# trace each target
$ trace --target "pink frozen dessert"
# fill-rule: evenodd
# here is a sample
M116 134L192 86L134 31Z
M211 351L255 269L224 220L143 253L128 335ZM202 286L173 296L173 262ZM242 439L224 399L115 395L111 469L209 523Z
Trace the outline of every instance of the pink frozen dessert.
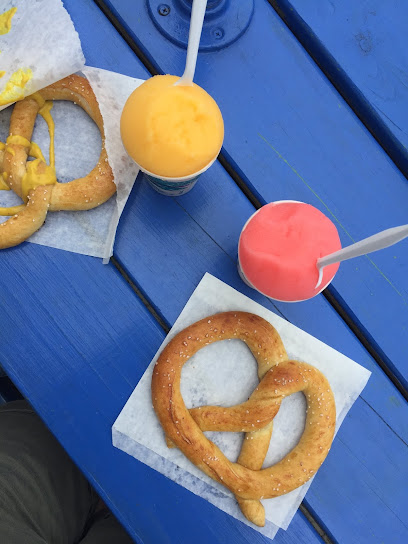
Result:
M290 302L308 300L320 292L331 282L339 267L339 263L329 265L323 269L323 277L320 285L316 288L319 276L316 264L318 259L342 248L337 229L331 220L316 208L306 203L291 201L279 201L265 205L250 218L243 229L239 241L238 254L240 273L249 285L267 296L276 300Z

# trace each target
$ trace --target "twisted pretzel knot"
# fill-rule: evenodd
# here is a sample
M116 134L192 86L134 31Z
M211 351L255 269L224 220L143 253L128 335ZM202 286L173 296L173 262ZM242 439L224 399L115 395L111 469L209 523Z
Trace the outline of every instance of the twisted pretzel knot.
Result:
M117 191L105 149L103 121L96 98L87 79L76 75L72 75L49 86L17 103L14 107L10 122L10 129L5 150L0 150L0 167L2 167L4 181L26 204L24 209L0 225L0 249L14 246L24 241L43 225L48 211L70 210L75 211L93 209L106 201ZM87 176L65 183L56 182L47 185L39 183L25 194L23 188L23 180L27 172L29 148L36 118L43 103L49 100L66 100L74 102L83 108L98 126L102 139L102 150L97 164ZM36 174L44 175L50 167L38 159Z
M163 350L154 368L152 380L152 398L154 408L168 440L168 444L179 448L189 460L209 476L225 486L234 493L244 515L255 524L261 526L265 525L265 511L259 499L276 497L289 492L306 483L316 472L323 462L330 448L334 435L336 416L334 397L326 377L313 366L297 361L289 360L280 337L272 325L257 315L241 312L225 312L203 319L180 332ZM260 383L246 402L228 408L213 406L206 406L187 410L180 391L181 370L186 361L205 345L218 341L237 338L245 342L257 361ZM283 397L299 391L303 392L307 402L307 412L305 428L300 441L281 461L266 469L261 469L268 449L272 431L273 419L279 410ZM230 462L215 444L205 437L203 431L219 431L246 432L237 463Z

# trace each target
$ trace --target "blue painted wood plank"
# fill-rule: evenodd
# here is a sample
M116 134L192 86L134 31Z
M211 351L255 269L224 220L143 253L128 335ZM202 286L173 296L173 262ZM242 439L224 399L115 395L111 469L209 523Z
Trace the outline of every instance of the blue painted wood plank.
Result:
M119 226L115 250L115 256L164 320L170 324L174 322L184 306L186 300L206 271L219 276L221 263L228 272L225 281L242 292L279 314L306 331L370 369L374 373L362 394L363 398L370 404L404 441L408 442L408 424L405 400L371 358L323 296L319 296L301 305L294 304L274 303L243 284L236 271L237 245L242 225L255 210L236 185L232 184L226 172L217 164L201 178L193 191L175 201L152 191L141 175L133 190ZM160 224L156 222L160 212ZM229 206L229 202L234 202L234 207ZM229 207L229 214L224 213Z
M254 17L248 30L236 43L221 51L200 54L197 69L197 82L205 87L219 103L225 119L226 133L224 153L232 166L244 179L249 187L262 202L283 199L299 199L317 206L335 222L344 246L387 227L408 222L407 208L408 186L405 179L299 44L266 0L256 2ZM402 383L408 385L408 311L408 253L404 242L394 248L342 264L330 290ZM105 4L148 58L163 72L182 74L186 53L164 38L152 23L143 2L136 6L129 0L105 0Z
M0 308L0 356L7 371L73 459L138 542L149 543L186 543L191 539L200 544L234 542L241 544L266 544L269 540L127 455L114 448L111 441L111 426L164 338L164 332L126 282L111 265L105 266L98 260L25 243L17 249L5 251L0 262L2 301ZM297 513L290 532L276 542L319 544L321 540L302 514Z
M406 514L404 512L405 499L395 487L396 480L399 479L399 469L407 466L406 444L396 440L391 429L383 429L378 419L370 417L370 408L359 398L345 425L341 428L334 445L336 455L329 457L319 473L319 483L323 489L330 485L330 493L322 493L317 490L311 502L311 510L315 513L324 505L326 509L326 515L323 521L327 528L341 520L347 527L347 536L339 535L337 541L343 543L370 543L374 544L406 542L407 536ZM340 467L343 463L349 467L347 478L358 481L359 485L355 486L353 498L344 494L344 478L343 471ZM376 515L380 517L387 511L391 493L393 497L392 515L398 523L386 526L383 519L375 520ZM389 474L383 480L378 478L378 466ZM390 462L389 447L397 447L394 459ZM361 441L356 435L356 428L353 423L361 430L364 436ZM375 495L369 506L366 502L366 497L371 494ZM357 457L362 461L358 464L352 461ZM382 438L377 444L378 436ZM333 485L333 479L338 485ZM349 516L352 508L353 515Z
M112 266L104 266L97 260L29 244L24 244L14 249L3 251L0 266L1 301L0 308L0 357L7 371L84 473L138 542L182 544L193 538L199 544L222 544L230 538L238 544L261 544L269 541L157 473L111 446L111 426L164 338L164 332ZM66 0L65 4L81 34L89 35L89 25L92 20L92 40L82 40L88 63L92 64L91 48L98 61L97 66L130 73L136 77L143 77L145 72L138 60L92 2L81 4ZM295 515L290 534L277 538L276 542L318 544L321 540L302 514Z
M0 274L3 286L12 284L15 288L4 291L0 319L5 325L0 332L0 354L8 372L31 401L66 449L129 528L145 542L183 542L192 537L198 542L263 542L267 541L202 501L112 447L110 440L110 426L165 335L112 266L102 267L100 261L46 248L26 244L18 249L8 251L0 263ZM347 510L351 507L343 494L345 484L344 465L351 474L360 474L361 485L353 486L363 501L359 501L359 514L368 517L372 507L371 493L365 477L361 476L367 451L349 456L350 438L343 445L342 432L349 426L347 421L335 443L322 476L326 480L324 486L319 485L320 473L313 487L319 490L318 499L327 487L330 496L333 489L339 499L329 513L337 519L336 508ZM393 455L382 458L372 479L375 485L376 511L385 503L390 506L389 496L384 496L382 471L393 478L386 487L389 495L399 491L398 499L406 498L400 482L404 479L404 457L406 450L396 435L367 406L361 415L365 427L370 426L370 453L374 450L377 462L385 439ZM377 523L361 524L358 542L371 542L372 529L382 538L393 522L395 542L403 542L404 530L395 513L387 511ZM316 537L299 513L289 530L277 538L276 542L317 542ZM355 441L356 429L362 434L361 421L358 417L356 426L348 431ZM180 519L192 519L192 525L180 527ZM349 524L357 524L359 519L348 512ZM17 271L21 271L19 285L13 283ZM23 308L20 301L23 297L27 301ZM359 457L357 464L354 455Z
M133 459L111 446L111 426L165 335L129 286L112 266L105 267L97 260L29 244L24 244L14 249L3 251L0 266L1 301L0 308L0 358L9 374L25 394L72 457L137 540L146 543L184 543L193 538L195 542L222 544L229 538L238 543L263 544L267 540ZM82 5L77 13L78 2L72 2L71 14L77 27L82 27L77 17L83 18L83 33L88 34L87 24L92 20L94 46L100 66L109 67L114 58L113 52L121 51L120 59L128 57L129 69L140 78L144 71L119 36L91 2ZM295 516L291 534L278 538L277 542L319 544L321 540L301 513ZM100 35L107 44L101 49Z
M408 99L408 63L406 22L408 18L407 4L402 0L383 2L376 0L360 2L334 0L322 3L317 0L312 0L306 3L299 0L270 0L273 6L302 44L327 75L339 91L392 158L404 174L408 177L408 114L406 106Z
M10 325L5 331L9 343L0 341L0 358L7 360L7 370L25 386L24 392L36 398L36 405L52 429L90 477L104 492L131 527L136 528L145 542L184 542L193 536L196 542L238 541L262 542L266 541L250 532L245 536L232 520L218 518L218 512L206 512L207 505L147 469L135 470L141 465L119 452L113 452L110 443L110 426L128 394L143 371L144 355L149 361L155 344L161 341L162 335L155 325L150 329L150 316L139 306L132 308L132 295L123 280L118 287L117 276L109 267L100 272L91 263L95 260L26 245L1 255L8 256L0 264L2 282L11 283L20 270L22 296L7 292L7 299L0 313L3 322L7 315ZM277 542L316 542L316 535L298 514L289 531L279 536ZM401 537L401 526L394 511L384 516L382 523L375 526L380 536L384 535L386 523L394 523L396 538ZM190 260L201 259L201 253L196 251L202 238L197 231L191 240ZM179 517L191 519L194 526L189 528L189 533L180 533ZM393 433L389 441L391 451L395 451L397 460L402 457L399 444ZM233 275L219 255L221 277L226 280ZM204 266L217 255L207 241L200 252L208 251L208 262L200 261ZM165 222L159 231L165 244L169 226ZM385 436L382 421L377 417L380 426L376 430L378 439ZM138 504L137 494L141 488L147 504ZM45 367L51 369L54 379L39 370ZM23 311L15 305L23 299L27 301ZM28 366L25 361L28 352L35 363ZM181 218L169 213L170 225ZM32 271L25 273L27 261L31 263ZM144 489L147 485L152 492L146 497ZM84 414L96 414L85 421ZM43 277L51 278L45 287ZM384 476L378 475L380 488ZM363 505L369 509L372 503L368 501ZM160 485L164 480L166 484L163 491ZM140 258L146 254L138 249ZM164 203L158 210L165 212ZM354 472L361 470L356 463ZM218 238L229 239L224 234ZM118 467L118 473L111 468ZM367 531L367 525L360 532Z
M85 2L76 2L72 0L63 0L64 6L69 13L76 29L81 39L81 45L83 50L87 65L114 71L137 78L145 78L150 75L136 56L131 49L117 33L113 32L110 24L91 0L85 0ZM92 35L92 41L84 40L82 36ZM95 26L95 20L97 24L101 26ZM94 64L96 58L98 63Z
M375 542L387 541L389 523L395 525L395 542L403 542L408 537L407 518L398 511L399 503L394 503L393 495L408 494L400 484L399 467L403 458L408 459L407 438L407 424L408 408L407 404L324 298L320 296L304 305L278 305L277 309L287 319L363 364L374 372L362 395L362 399L354 409L357 418L344 422L350 428L345 441L341 432L331 454L332 480L329 467L324 477L324 485L318 476L304 500L330 534L339 542L347 542L354 536L349 527L359 527L357 542L372 543L372 530L379 537ZM253 212L252 207L236 186L228 186L228 177L218 165L206 173L191 193L175 200L156 194L142 179L134 189L119 228L115 256L162 317L171 325L179 314L187 299L204 273L208 271L266 306L272 307L271 302L250 290L240 280L236 270L236 247L244 211ZM367 483L365 463L367 455L376 460L382 455L384 441L392 443L396 450L396 459L379 463L375 477L375 491L371 487L371 479ZM356 457L348 453L353 447L351 436L365 452ZM337 498L338 510L346 511L350 524L344 524L342 515L338 517L332 494ZM377 431L378 443L374 444L369 426L377 427L378 422L383 429ZM225 208L232 201L234 206L223 226L221 220ZM388 506L386 515L391 517L385 522L382 512L385 502ZM362 474L360 480L348 475ZM371 422L366 426L362 423L368 418ZM359 497L354 509L354 497ZM361 508L361 496L365 502Z
M177 201L180 211L175 211L176 203L153 192L144 184L136 186L126 210L119 232L116 255L135 280L139 279L139 285L163 316L175 316L167 322L173 321L203 273L208 269L233 285L243 288L236 275L235 256L229 256L229 265L224 254L236 251L237 236L245 218L252 212L252 208L218 165L202 178L193 192ZM322 297L318 297L307 306L289 306L288 310L294 310L295 315L292 321L327 341L363 363L368 356ZM369 488L362 482L358 492L364 496L364 509L367 517L373 517L370 523L380 538L387 539L388 523L395 524L395 536L399 541L405 534L404 522L398 519L395 505L391 505L387 522L382 518L377 521L371 512L381 512L383 500L389 502L389 497L370 496ZM384 412L399 414L395 419L402 423L399 427L403 433L406 405L401 398L397 396L398 410L391 408L395 390L371 360L375 375L374 387L369 392L375 402L380 402L386 390L391 392L384 405L388 405ZM347 467L343 466L344 449L334 461L344 469L341 486L337 480L331 482L332 488L340 491L342 508L349 509L348 516L352 515L353 506L349 507L356 480L347 478ZM320 486L308 504L319 512L321 522L325 523L325 519L335 517L335 510L330 504L330 513L326 512L320 503L330 491ZM359 538L361 542L372 542L369 524L361 524L357 515L353 520L354 525L360 525ZM353 537L346 527L337 527L338 520L328 528L339 538L349 539ZM396 434L391 433L393 445L402 457L407 452ZM361 423L353 427L353 434L361 437L361 443L374 447L360 429ZM362 463L354 461L350 470L354 475L362 471ZM387 478L382 474L378 476L378 487L384 486ZM382 467L387 474L394 469L392 463ZM336 326L331 326L334 315L336 319ZM214 241L208 240L207 231ZM89 36L82 39L93 39ZM132 221L127 229L128 221Z

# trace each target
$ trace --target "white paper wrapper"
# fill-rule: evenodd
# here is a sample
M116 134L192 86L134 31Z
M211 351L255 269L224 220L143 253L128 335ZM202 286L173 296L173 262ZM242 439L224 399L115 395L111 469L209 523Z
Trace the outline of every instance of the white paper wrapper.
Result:
M19 69L31 69L33 77L27 84L25 91L26 96L79 70L84 66L85 60L81 47L80 40L69 15L63 6L61 0L1 0L0 5L0 14L15 6L18 10L13 17L10 31L0 37L0 70L6 71L6 75L0 79L0 94L12 74ZM7 106L0 106L1 110Z
M363 389L370 375L369 371L207 273L185 307L114 424L112 431L114 445L167 476L226 512L272 539L279 528L287 528L312 481L284 496L263 501L267 520L264 528L256 527L244 518L233 496L227 489L210 479L189 461L179 450L166 448L163 432L152 407L150 386L153 366L164 345L181 330L198 320L218 312L236 310L246 311L257 314L266 319L278 330L290 358L301 360L312 364L322 371L328 379L334 392L337 412L336 433L350 408ZM210 404L229 406L246 400L258 383L255 360L246 346L238 340L220 342L204 347L183 367L181 389L187 407ZM295 446L303 431L305 419L305 401L302 393L298 393L284 399L282 406L274 422L274 428L270 446L264 466L269 466L279 460ZM222 450L228 458L235 461L239 452L243 435L239 433L206 433Z
M126 101L135 88L142 84L143 80L133 78L117 73L95 68L87 67L82 71L90 82L97 98L104 122L106 141L105 146L113 173L117 191L109 223L103 251L104 263L108 261L113 252L114 241L117 227L120 217L139 171L139 167L128 155L124 148L120 133L120 117Z
M97 98L104 122L107 153L117 187L117 193L106 203L92 210L79 212L50 212L42 228L30 238L29 242L102 258L106 262L112 254L114 239L118 222L139 170L138 166L129 158L123 146L120 135L120 116L125 102L131 92L144 81L116 73L86 66L81 72L89 79ZM57 178L59 182L66 182L83 176L92 170L98 159L101 147L101 140L98 128L85 112L79 107L70 102L55 101L51 112L55 122L55 145ZM47 127L42 118L38 116L32 140L39 145L48 161L49 137ZM4 142L8 134L9 119L12 111L12 106L0 113L0 141ZM10 206L21 204L21 200L11 191L0 191L0 206ZM0 223L6 221L8 217L0 217Z

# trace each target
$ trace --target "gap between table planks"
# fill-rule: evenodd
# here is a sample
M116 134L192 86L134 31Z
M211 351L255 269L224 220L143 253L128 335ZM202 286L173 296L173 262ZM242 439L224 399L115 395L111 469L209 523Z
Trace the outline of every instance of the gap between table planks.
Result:
M19 250L8 250L0 265L2 279L14 288L5 292L0 310L2 324L0 353L6 370L89 480L138 542L159 543L188 542L190 537L200 544L211 542L223 544L226 533L235 542L245 544L252 542L263 544L267 540L198 497L194 499L192 494L112 446L111 426L163 339L165 334L128 285L111 264L103 267L99 260L25 243ZM285 542L294 543L298 540L312 544L319 544L322 540L299 512L294 521L294 531ZM25 306L20 305L24 296Z
M120 260L121 254L126 253L126 259L134 255L134 263L126 269L142 268L142 272L146 272L144 277L139 274L139 286L146 293L147 286L149 281L154 283L153 272L156 277L163 278L161 274L175 269L167 264L168 255L179 261L180 273L172 279L165 276L166 284L162 285L162 280L155 286L151 288L157 293L156 310L163 312L163 304L179 293L181 287L189 280L193 289L195 280L191 278L189 250L183 251L184 246L193 248L198 245L202 254L207 255L209 251L208 244L202 242L198 237L199 228L195 229L194 220L190 226L180 224L179 217L173 217L166 208L165 214L169 222L164 231L174 232L174 244L169 245L169 239L166 240L166 248L160 243L161 235L161 229L154 223L143 228L143 222L149 217L155 216L154 207L148 206L145 200L141 198L140 193L145 190L150 193L152 200L164 198L151 192L149 188L142 185L135 190L134 203L127 208L130 214L137 202L140 208L134 213L140 220L136 225L132 225L123 237L125 241L123 252L118 245L123 236L119 235L117 249L115 253ZM203 180L194 191L198 191L202 187L209 188L205 195L194 195L194 192L180 200L183 206L186 200L192 201L201 211L201 219L207 220L210 205L212 212L210 216L213 224L205 225L205 229L214 239L214 233L210 230L215 229L214 222L219 222L222 217L219 211L225 208L226 200L231 199L231 195L225 195L225 199L221 197L224 185L220 180L221 172L216 172L219 183L208 186L208 181ZM235 247L236 239L230 235L232 231L236 233L240 228L236 221L233 227L234 219L226 218L224 213L223 224L223 229L219 228L217 242L220 243L219 237L224 235L224 243L229 234L231 247ZM146 246L149 250L147 255L141 255L137 240L147 235ZM181 292L180 297L180 307L175 309L169 302L170 311L177 315L185 301ZM210 199L208 195L216 194L219 203L218 213L214 197ZM234 192L232 199L235 203L240 200ZM160 262L150 255L161 255ZM176 285L171 288L166 285L173 281ZM190 208L189 213L194 216L196 222L197 218ZM166 207L173 207L173 203L169 202ZM135 241L130 249L132 237ZM236 216L236 211L232 209L232 214ZM186 266L190 267L187 271L183 270ZM182 237L186 231L189 235ZM248 210L246 216L252 212ZM155 244L156 238L160 241ZM233 268L235 274L234 263Z
M406 22L408 18L407 4L403 1L383 2L379 0L371 0L363 2L354 2L350 0L333 0L323 3L318 0L311 0L306 3L300 0L268 0L293 33L393 160L404 175L408 177L408 69Z
M65 270L69 271L70 275L72 272L75 279L75 288L79 288L77 282L81 283L85 281L85 277L84 276L83 278L81 273L78 277L78 272L74 270L73 270L69 263L69 262L64 261L64 258L61 262L61 269L58 268L53 270L52 266L49 265L52 263L46 263L47 265L42 268L38 266L35 259L31 259L35 262L33 262L34 270L38 270L39 274L39 276L41 276L47 272L53 271L57 274L61 274L61 272ZM226 531L227 528L229 532L229 524L228 521L224 527L224 521L222 525L221 533L223 536L227 535L231 536L230 533ZM95 273L92 267L90 268L86 268L85 266L86 270L86 274L84 274L88 277L89 276L94 277L92 276L96 274ZM31 247L33 250L38 251L41 253L41 251L48 251L45 249L47 248L40 248L36 247L34 250L34 246L30 246L26 244L24 247ZM14 270L10 271L9 272L9 276L8 278L11 282L13 279L13 273L18 267L13 266ZM58 252L50 250L47 250L52 252L51 253L51 259L55 260L55 256L56 254L60 254L63 252ZM100 407L99 405L100 401L100 396L96 395L94 401L95 399L96 405L94 406L98 406L99 409ZM20 268L24 270L24 265L27 261L26 257L20 262ZM91 353L87 353L86 357L88 357L93 360L95 354ZM58 414L55 414L55 418L54 422L56 426L59 424L58 419ZM83 324L79 322L79 325L82 325L78 331L74 328L71 332L81 332ZM285 539L289 536L287 534L283 534L282 539L286 542L291 540L287 540ZM58 292L57 296L54 297L57 302L62 293ZM55 406L57 406L61 403L57 399L55 402ZM108 378L105 383L110 383L110 379L109 381L110 376L105 376ZM106 467L107 466L102 463L101 468L105 468L105 472L106 471ZM109 283L107 280L106 284L110 285L111 283L111 277ZM17 251L20 251L20 249L16 250L15 251L15 255L18 255ZM33 278L31 276L28 281L32 282ZM77 259L79 257L77 256L73 256L73 259ZM77 311L75 311L74 314L77 319ZM40 311L40 315L43 316L44 312ZM77 375L78 376L82 376L82 375L79 371ZM35 284L38 287L37 283L39 282L36 279ZM65 278L66 283L69 283L67 278ZM104 299L103 298L104 304L106 304L106 300ZM38 307L43 308L40 303ZM100 374L99 370L101 369L97 368L98 372L98 374ZM88 289L89 285L87 283L86 288ZM105 288L108 287L105 285L101 285ZM52 325L52 320L49 316L49 318ZM380 436L383 436L383 433L381 431ZM79 309L83 312L84 310L83 308ZM135 323L133 323L132 330L135 325ZM65 379L63 374L61 379ZM54 384L48 384L48 386L52 386ZM337 514L334 510L333 515ZM54 302L52 299L51 304L51 308L52 306L52 302ZM77 422L82 420L78 419L77 418ZM115 291L115 299L117 294ZM82 296L86 296L84 292ZM15 302L14 298L11 302ZM102 287L101 286L99 284L98 288ZM67 378L69 378L69 376L64 376ZM44 259L44 255L40 255L43 257ZM67 299L67 303L69 306L68 302L69 302ZM20 327L22 327L22 324L20 324ZM31 330L29 334L32 334ZM12 254L11 250L9 253ZM111 285L109 288L112 289ZM65 293L65 289L63 286L64 291ZM59 309L61 310L61 305ZM159 195L155 195L153 196L157 196ZM62 255L66 255L68 254L64 254ZM120 298L119 300L122 302ZM19 327L15 328L19 329ZM11 346L11 350L12 352L12 348ZM83 346L81 349L83 350ZM33 370L37 370L39 369L35 369ZM66 406L64 409L66 410ZM370 409L370 413L372 412ZM291 525L291 529L292 531L292 527ZM299 539L299 535L298 533L298 537ZM110 415L112 415L111 412ZM106 427L109 428L109 426ZM28 285L27 288L28 290ZM109 303L110 305L110 300ZM87 310L88 312L88 307ZM58 324L61 325L63 324ZM101 331L104 332L106 331ZM35 371L34 374L35 376ZM32 375L31 378L32 380ZM101 392L100 390L99 393ZM43 401L44 403L44 398ZM122 401L123 403L123 398ZM188 495L187 498L189 497Z
M148 233L141 230L136 230L137 233L143 237L145 234L149 236L148 241L146 245L149 247L149 251L152 250L151 252L162 256L162 260L164 261L168 255L174 256L175 255L181 259L180 267L183 267L183 262L189 263L188 252L187 250L184 254L182 251L181 255L176 255L180 252L180 248L185 244L195 245L197 241L193 240L193 242L189 236L186 241L182 240L182 234L180 231L180 226L174 236L176 240L174 247L172 246L167 246L166 248L160 247L155 248L155 244L151 242L153 237L154 239L156 235L160 238L160 233L155 233L158 229L154 225L150 225L147 227ZM153 269L156 266L153 260L151 264L152 268L146 267L146 276L141 280L139 279L140 283L139 286L142 285L146 289L147 281L152 277ZM156 285L158 297L162 297L157 304L156 308L159 312L161 307L162 309L163 305L162 299L168 300L170 296L170 291L168 295L163 297L162 285ZM152 216L153 210L146 206L144 202L141 201L139 213L146 216L144 217ZM136 247L130 250L127 248L129 241L131 231L129 231L125 237L126 242L125 245L127 250L126 253L126 258L130 255L135 255L136 251ZM199 207L203 209L203 203L205 203L208 198L206 194L204 198L197 195L193 199L193 193L191 193L191 198L196 202L200 202ZM213 186L209 188L208 192L213 194L216 190L217 197L219 201L219 197L220 185L223 186L220 183L215 186L215 184L212 184ZM187 273L182 273L179 278L175 277L174 281L182 285L185 281L189 281L187 277ZM220 217L221 219L222 214L213 211L213 212L210 216L213 221ZM224 201L221 200L220 209L224 206L224 210L227 199L224 199ZM140 252L139 254L139 265L143 268L144 259L140 259ZM187 196L179 200L184 203L185 199L188 199L189 195L185 195ZM203 244L202 251L205 253L208 249ZM208 211L208 207L203 211L203 215ZM224 232L231 232L227 227ZM139 266L136 262L131 264L135 266ZM172 230L171 224L169 224L168 229ZM236 197L231 199L236 203ZM118 249L116 253L120 255L120 250ZM212 198L211 204L214 205L215 204ZM207 224L206 226L207 233L209 230ZM179 221L175 221L175 224L178 225ZM195 234L192 234L191 237L194 238ZM148 260L149 255L145 256ZM165 269L162 269L162 272L165 272ZM191 231L190 228L185 230ZM162 265L166 268L166 264ZM217 174L218 179L220 174ZM137 195L136 199L140 198ZM195 189L196 192L199 189ZM155 196L152 197L154 200ZM170 283L171 279L168 280ZM177 288L175 286L175 291ZM161 264L158 266L162 266ZM188 269L188 273L190 272ZM154 279L150 281L154 281Z
M191 193L191 197L193 202L193 204L197 205L205 219L212 216L207 214L208 210L203 205L206 201L206 195L202 198L193 198L193 193ZM136 201L140 202L141 210L145 210L137 213L141 213L141 217L146 214L151 216L152 212L146 205L142 200L137 200L141 197L136 195ZM230 223L228 223L228 228L225 228L225 224L224 225L223 234L226 240L230 237L230 242L233 247L235 243L232 236L231 238L231 229L232 227ZM137 236L143 234L143 231L138 231L136 228L136 231L132 228L129 232L124 238L128 241L135 237L135 231ZM214 194L220 195L220 186L223 187L223 184L217 184L215 187L214 182L208 191L210 194ZM129 249L128 248L128 253L133 254L135 257L138 251L139 253L137 259L139 262L144 260L141 259L140 250L137 246ZM180 246L182 246L184 242L181 244L179 240L179 244L176 244L176 247L168 248L169 253L172 255L177 252ZM166 227L165 231L174 230L174 223L172 226L172 219L170 215L166 209L165 214L170 216L170 224ZM151 193L153 199L155 198L164 199L152 192L148 187L144 188ZM211 227L214 221L210 222L209 229L207 224L206 229L213 237L213 233L211 233L211 228L214 228L214 226ZM157 231L157 225L153 224L149 229L150 232L154 232ZM220 208L225 207L226 200L225 198L221 200ZM215 209L214 207L216 204L213 198L210 202L211 209ZM168 298L167 293L161 291L162 299ZM199 187L207 187L208 184L204 185L205 184L199 184L195 190L196 192ZM159 253L161 256L165 255L162 246ZM149 237L146 246L150 246L151 241ZM181 234L178 230L175 234L175 238ZM235 222L235 231L240 228ZM216 219L220 214L214 213L213 215ZM208 248L204 246L201 250L205 252ZM232 200L236 201L237 199L235 193ZM143 190L143 185L137 189L138 190ZM183 200L188 199L189 195L186 195ZM188 279L183 276L183 280L187 281ZM186 229L181 229L184 233L188 228ZM120 256L120 251L115 252ZM132 210L134 208L128 207L129 210ZM160 295L160 288L158 291L158 295ZM150 277L153 270L150 270ZM174 290L177 291L177 285ZM158 237L160 234L160 228L159 230ZM166 198L164 202L168 202ZM382 375L381 371L378 375ZM175 223L177 226L177 219ZM345 326L344 328L346 331L347 329ZM214 189L217 192L215 194ZM187 263L189 260L187 257ZM403 402L401 406L404 406ZM225 223L225 218L223 222ZM152 251L155 253L157 251ZM149 256L147 254L147 259ZM167 205L170 206L170 203ZM234 221L234 218L231 219ZM173 295L175 294L173 291ZM170 292L168 295L170 296ZM161 305L163 304L161 301ZM176 314L178 314L178 310ZM194 239L193 244L194 246ZM153 215L154 218L154 212ZM180 283L183 284L183 282ZM310 314L309 317L310 320Z
M253 21L245 34L235 43L221 52L200 54L197 69L197 82L205 87L219 103L226 122L226 137L222 155L260 203L290 198L306 201L318 207L335 222L344 246L392 225L406 223L408 218L405 203L408 197L406 180L297 41L266 0L256 2ZM408 368L408 338L407 287L408 255L405 242L392 248L342 265L329 291L380 361L384 362L406 393ZM164 39L150 20L144 4L133 5L129 0L95 0L133 46L159 72L181 73L186 52ZM243 73L248 73L248 81L242 78ZM381 194L381 206L377 204Z
M223 225L208 227L199 215L207 217L210 206L214 217L220 217L218 212L228 198L234 201L236 214L243 208L251 209L250 204L241 196L237 186L227 187L226 175L220 167L214 167L212 175L208 174L189 196L181 198L176 202L156 194L142 180L133 192L118 233L115 255L122 267L169 326L173 323L204 272L209 271L244 293L272 309L272 303L244 286L237 275L235 249L240 223L238 217L229 217ZM362 492L364 485L366 456L352 459L348 452L355 440L364 445L376 460L383 450L384 440L398 450L398 465L407 453L405 442L407 438L407 405L383 373L371 359L323 297L318 297L301 308L290 307L290 312L277 308L284 317L360 362L374 372L362 395L362 399L353 409L365 414L361 421L355 420L353 427L354 440L343 447L335 443L331 453L334 465L340 465L343 476L339 480L327 478L330 483L320 486L319 475L305 498L306 505L314 510L320 524L324 524L331 535L340 541L350 537L349 528L339 521L326 525L327 518L336 519L336 508L326 502L327 497L343 495L339 509L347 510L353 496ZM396 484L399 488L400 474L392 468L397 465L385 461L377 468L376 477L381 499L394 511L393 499ZM381 419L381 430L376 437L378 444L373 443L373 435L362 422L367 416L366 404L377 406L368 418L373 422ZM376 494L366 488L363 510L380 512L383 507ZM384 539L389 525L383 525L384 516L378 516L369 522ZM361 517L360 510L351 509L347 517L357 526ZM215 193L214 188L225 180L225 190ZM158 227L156 218L157 210L162 210L166 206ZM349 473L362 474L362 481L347 477ZM401 525L400 538L404 533L403 522L393 521ZM398 411L392 402L397 394ZM400 438L388 426L401 432ZM193 206L205 208L198 212ZM405 492L402 485L397 494ZM390 473L395 474L391 484ZM344 465L343 454L348 461ZM347 419L344 425L351 425ZM390 485L393 491L388 492ZM367 542L371 542L369 534ZM381 418L386 418L387 424Z
M112 266L103 267L100 261L30 244L23 245L3 252L0 267L4 284L14 288L5 290L0 309L3 326L0 332L0 353L7 370L73 458L138 541L149 542L184 542L194 534L197 543L224 542L227 536L237 542L267 542L264 538L197 497L194 501L189 493L111 446L111 426L164 336L163 332L128 285ZM99 66L143 77L144 70L94 4L78 6L72 6L71 15L79 8L82 23L76 20L76 26L84 31L96 24L93 45L98 51ZM292 535L283 537L282 541L318 544L322 540L299 512L295 517ZM166 515L170 504L172 513Z

